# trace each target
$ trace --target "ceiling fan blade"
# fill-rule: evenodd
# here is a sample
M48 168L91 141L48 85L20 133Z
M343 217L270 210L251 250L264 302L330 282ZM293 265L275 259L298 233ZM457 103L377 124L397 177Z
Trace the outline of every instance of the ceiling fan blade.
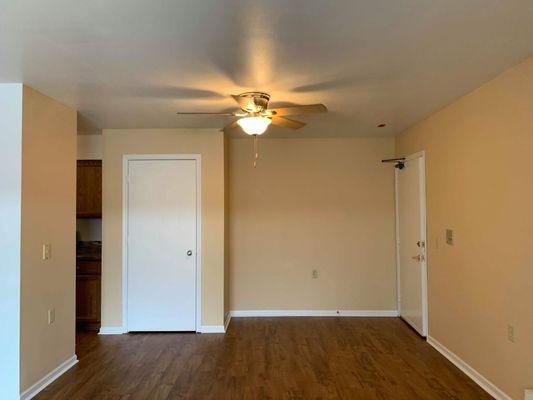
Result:
M271 118L272 124L283 127L293 129L298 129L303 127L307 124L306 123L282 117L274 116Z
M175 114L180 115L213 115L230 116L234 116L237 114L235 113L214 112L178 112Z
M317 113L327 112L327 107L322 104L312 104L310 105L301 105L270 109L268 109L268 113L274 116L297 115Z

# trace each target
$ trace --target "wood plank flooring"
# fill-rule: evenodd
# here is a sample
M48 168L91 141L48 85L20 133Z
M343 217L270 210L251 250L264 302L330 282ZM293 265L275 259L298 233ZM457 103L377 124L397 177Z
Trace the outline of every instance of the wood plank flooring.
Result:
M79 334L77 340L79 363L37 396L36 400L55 399L127 400L148 399L358 399L371 400L458 399L492 399L484 391L431 347L398 318L334 318L233 318L227 334L180 334L172 333L99 336L92 334Z

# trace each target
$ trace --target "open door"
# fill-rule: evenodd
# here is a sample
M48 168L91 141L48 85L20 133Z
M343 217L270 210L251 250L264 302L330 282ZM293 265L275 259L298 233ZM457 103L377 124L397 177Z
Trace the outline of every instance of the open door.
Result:
M400 317L413 327L423 337L427 337L428 325L427 284L426 220L425 195L425 152L419 152L406 158L395 170L396 184L397 253L398 283L398 308Z

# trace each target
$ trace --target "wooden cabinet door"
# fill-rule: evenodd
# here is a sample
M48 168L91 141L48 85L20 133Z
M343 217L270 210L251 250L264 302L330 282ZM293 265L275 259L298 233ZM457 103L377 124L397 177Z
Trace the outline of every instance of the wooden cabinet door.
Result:
M78 261L76 271L76 324L78 329L83 330L97 330L100 328L101 308L101 261Z
M100 328L100 304L101 280L99 275L78 275L76 279L76 320L78 328L91 330Z
M102 160L78 160L77 165L77 218L100 218L102 213Z

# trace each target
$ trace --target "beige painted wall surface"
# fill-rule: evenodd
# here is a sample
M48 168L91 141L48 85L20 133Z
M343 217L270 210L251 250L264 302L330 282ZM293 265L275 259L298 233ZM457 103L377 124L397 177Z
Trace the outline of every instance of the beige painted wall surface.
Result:
M123 154L202 154L201 174L202 195L201 202L202 212L201 241L202 283L202 325L222 325L224 310L224 153L222 132L213 129L205 130L181 129L127 130L103 130L104 157L103 162L103 206L102 323L103 327L122 327L122 180Z
M82 160L88 160L92 159L101 160L103 157L103 136L100 134L86 134L82 135L77 135L77 159Z
M394 138L350 138L346 139L261 139L259 143L260 157L256 170L252 166L252 139L231 139L230 144L230 300L232 310L280 309L329 310L396 310L396 292L394 234L394 178L392 166L380 164L381 159L394 155ZM313 269L318 270L319 279L312 279Z
M75 354L75 211L76 191L76 111L26 86L23 91L22 178L21 259L21 389L22 392ZM42 246L45 242L52 245L52 258L46 261L41 260ZM49 308L55 308L55 322L48 326L48 312Z
M531 164L533 147L533 57L502 75L405 132L397 140L397 155L405 155L426 149L429 273L429 333L513 398L522 400L525 387L533 387L533 168ZM456 237L453 247L445 243L445 228L454 228ZM507 337L508 324L515 327L515 343L511 343Z

